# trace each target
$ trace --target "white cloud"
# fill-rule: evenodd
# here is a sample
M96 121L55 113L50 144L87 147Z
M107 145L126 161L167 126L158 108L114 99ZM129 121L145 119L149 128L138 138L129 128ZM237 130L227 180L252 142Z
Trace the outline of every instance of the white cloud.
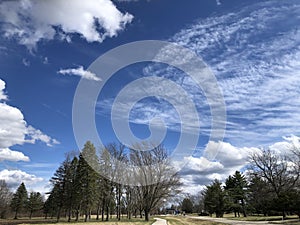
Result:
M91 0L82 2L81 0L73 0L71 2L60 0L23 0L19 1L15 0L10 1L2 1L0 4L0 16L2 23L2 28L4 32L4 36L16 38L20 43L31 48L35 47L36 43L42 40L49 40L53 39L57 36L69 38L69 35L76 33L89 42L101 42L106 38L116 36L119 31L123 30L126 24L132 22L133 16L127 13L124 14L118 10L111 0Z
M298 17L300 10L300 4L280 3L273 1L258 3L251 3L245 7L231 13L218 15L199 20L195 24L183 29L172 37L170 41L180 44L196 52L212 69L222 90L226 104L227 117L226 139L236 146L256 146L269 145L279 137L299 131L298 126L300 122L300 91L299 87L300 79L300 17ZM162 77L173 81L181 87L189 94L195 105L199 114L202 135L210 135L211 129L211 122L217 119L211 117L211 111L205 94L191 78L174 67L152 64L144 69L144 75ZM131 112L130 123L148 124L153 117L158 116L162 118L170 130L180 131L180 120L175 110L171 105L145 102L139 102ZM102 113L107 114L114 100L108 100L99 103L97 109ZM172 58L174 63L189 61L189 56L182 58L171 55L159 53L156 58L165 57ZM186 127L195 128L195 117L185 112L185 117L188 118L184 123ZM176 95L173 90L165 84L164 92ZM144 90L140 89L131 91L138 96ZM121 117L126 115L120 113ZM211 87L211 92L215 91Z
M25 143L25 137L27 133L27 126L26 122L22 113L18 108L10 106L5 103L0 103L0 148L6 148L17 144L21 144Z
M39 141L46 143L47 145L47 146L51 147L56 144L60 144L60 142L53 138L45 134L41 131L29 125L27 128L27 135L31 138L28 141L32 143L36 143L34 142Z
M11 106L4 102L2 104L0 101L0 156L1 160L20 161L18 160L28 161L29 159L28 157L23 155L23 153L10 150L9 148L17 144L21 145L25 143L35 143L36 141L40 141L45 143L49 146L60 143L58 141L41 132L41 131L27 124L22 113L18 108ZM0 79L0 86L5 87L5 82ZM1 99L8 99L5 95ZM4 89L0 89L3 92Z
M242 167L247 163L249 155L260 151L260 149L255 147L250 148L246 147L239 148L234 146L229 143L223 142L216 142L210 141L207 145L204 152L204 155L211 155L210 152L216 153L215 160L216 160L221 163L224 167L225 168L237 167Z
M230 175L234 174L235 171L245 170L245 174L248 170L246 169L250 162L249 156L254 153L260 154L262 150L255 147L238 147L226 142L209 142L207 145L203 155L209 155L210 152L217 152L216 157L210 160L204 156L198 157L184 157L185 166L180 173L181 175L181 180L184 185L183 191L186 193L190 193L195 194L202 190L204 186L210 184L214 179L218 179L223 182ZM282 138L285 140L274 143L268 147L276 154L281 155L286 155L291 153L291 150L300 149L300 137L293 135ZM293 165L291 161L287 164Z
M23 65L27 67L29 67L31 64L29 60L24 58L22 60Z
M29 157L24 155L22 152L10 150L9 148L3 148L5 149L0 149L0 162L5 160L8 161L16 161L14 162L20 161L24 161L28 162L29 161Z
M5 169L1 171L0 170L0 175L1 179L5 180L8 185L13 188L18 187L16 186L20 185L23 181L26 186L29 185L33 185L35 184L43 181L43 178L38 177L34 175L26 173L26 172L19 170L9 170Z
M101 81L101 79L95 74L89 71L84 69L83 66L79 66L78 68L64 69L59 70L58 73L64 75L73 75L81 77L85 79L97 81Z
M202 190L204 186L209 184L215 179L223 181L230 175L232 175L235 171L239 171L244 168L249 164L249 155L253 153L260 152L260 149L256 148L249 148L245 147L239 148L234 146L229 143L223 142L214 142L212 141L207 144L202 157L192 157L192 156L184 158L185 163L185 167L180 171L181 179L184 184L184 192L189 193L195 194ZM216 151L217 153L215 157L210 159L204 156L211 156L211 152L215 155Z
M4 81L0 79L0 101L3 100L7 100L7 96L4 92L5 88L5 82Z
M273 140L285 135L298 132L298 125L300 121L300 92L297 84L300 83L300 31L300 16L300 4L274 1L253 3L230 13L212 16L198 21L177 33L170 40L195 51L212 69L223 92L227 110L227 123L226 138L236 146L244 146L244 142L249 146L269 145ZM145 75L163 77L172 80L189 92L203 120L206 128L211 121L209 116L210 112L205 95L188 76L171 67L153 65L144 69ZM174 118L169 114L169 122ZM142 109L147 107L139 107Z

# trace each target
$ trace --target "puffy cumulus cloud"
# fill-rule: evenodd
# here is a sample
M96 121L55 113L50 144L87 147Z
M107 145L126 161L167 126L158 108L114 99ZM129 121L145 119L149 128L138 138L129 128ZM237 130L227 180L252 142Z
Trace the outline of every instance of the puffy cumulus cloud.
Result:
M87 70L83 70L85 69L81 66L77 67L79 68L62 69L58 71L59 74L66 75L73 75L81 77L85 79L96 81L101 81L101 79L95 74Z
M300 149L300 139L298 136L292 135L288 137L283 137L284 140L280 142L275 143L272 145L270 147L271 150L278 154L290 154L293 150Z
M180 172L181 176L181 180L184 185L183 190L185 193L196 194L215 179L223 181L230 175L231 175L236 171L244 170L246 175L248 170L246 169L250 162L249 157L252 154L258 154L262 153L262 149L255 147L238 147L226 142L216 142L210 141L206 146L201 157L184 157L185 167ZM289 154L293 150L300 149L300 136L292 135L287 137L283 137L283 141L276 142L269 146L266 146L276 154ZM215 156L214 158L209 158L211 152L213 152ZM292 162L287 162L292 166L293 166Z
M203 157L197 158L191 156L189 157L185 157L184 159L185 163L186 161L185 168L188 168L188 171L184 170L183 169L182 173L186 172L190 173L192 171L196 173L201 173L203 174L207 173L211 173L219 171L223 171L221 170L225 168L224 167L220 162L209 161L207 158Z
M184 158L185 166L180 173L182 177L182 183L184 183L184 188L183 188L185 192L195 194L200 191L207 185L211 183L215 179L223 181L230 175L236 171L245 168L249 162L248 159L249 155L253 153L260 152L260 149L257 148L237 147L225 142L216 142L210 141L207 145L203 153L203 156L198 158L190 156ZM210 158L211 153L216 156L214 158Z
M21 111L17 108L9 105L5 102L1 102L0 105L0 160L18 161L22 160L23 161L27 161L30 159L22 153L12 150L9 148L17 144L21 145L25 143L35 143L36 141L40 141L45 143L49 146L60 143L56 140L43 133L39 130L27 124ZM5 87L5 82L0 79L0 85L3 84L2 86Z
M27 126L26 122L22 113L18 108L10 106L5 103L0 103L0 148L5 148L18 144L23 144L25 141L25 136L27 133Z
M22 152L15 151L11 150L8 148L3 148L5 149L0 149L0 162L5 160L10 161L29 161L29 157L24 155Z
M24 185L32 185L43 181L43 178L38 177L34 175L26 173L26 172L19 170L9 170L5 169L1 171L0 170L0 175L1 179L5 180L8 185L13 188L15 188L23 182L26 184Z
M4 92L5 86L5 82L0 79L0 101L3 100L7 100L7 96Z
M19 43L27 46L31 48L35 47L36 43L43 39L50 40L59 37L70 41L70 34L76 33L80 35L89 42L101 42L106 38L116 36L119 31L123 30L126 24L132 22L133 16L127 13L123 13L118 10L111 0L91 0L87 1L75 0L70 1L58 0L10 0L0 2L0 15L4 36L9 37L13 37L19 40Z
M255 147L249 148L245 147L239 148L234 146L229 143L223 142L216 142L210 141L207 145L204 152L205 155L210 155L210 151L211 152L217 153L215 159L216 160L220 162L225 168L237 167L244 166L247 161L250 154L255 153L260 151L260 149Z

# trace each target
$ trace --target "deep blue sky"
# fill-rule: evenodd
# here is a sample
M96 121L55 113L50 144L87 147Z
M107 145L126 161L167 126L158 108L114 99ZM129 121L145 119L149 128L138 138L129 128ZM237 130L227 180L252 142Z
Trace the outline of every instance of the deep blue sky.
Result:
M117 32L113 37L107 37L102 41L89 41L88 33L81 32L79 25L83 22L70 12L54 25L49 23L53 20L49 14L33 16L36 0L31 0L28 9L24 1L4 1L0 3L0 26L2 35L0 37L0 79L6 83L4 94L8 97L0 99L3 104L20 110L27 124L23 140L12 140L10 144L1 144L7 136L0 136L0 148L22 153L31 160L9 160L2 149L0 153L0 169L4 178L13 186L23 179L31 187L43 191L48 180L63 159L66 152L78 149L73 133L72 120L72 105L76 88L80 80L79 76L61 75L58 71L82 67L86 70L93 61L106 52L116 47L133 41L148 40L168 40L189 48L204 60L214 73L224 96L227 110L227 130L221 150L229 155L238 153L237 160L242 160L231 168L221 153L219 160L220 165L215 165L215 169L208 172L201 166L204 160L201 156L207 143L211 119L204 93L193 85L187 76L174 68L169 68L159 65L159 69L149 64L138 64L122 69L108 82L99 98L96 113L97 128L104 143L116 140L111 126L110 115L112 99L125 85L138 78L150 76L164 77L178 83L178 75L185 78L182 87L189 92L196 105L204 131L201 130L197 151L188 171L184 181L199 188L213 178L223 178L232 171L242 168L246 163L245 159L250 150L262 146L268 146L282 141L282 137L293 137L285 141L298 140L300 119L299 114L300 24L300 5L298 1L279 1L211 0L161 0L115 1L105 0L98 2L114 4L121 16L113 22L121 24L126 12L133 16ZM143 138L150 134L147 127L149 116L161 116L169 127L165 145L171 149L176 145L179 135L180 122L172 106L163 101L149 98L142 101L131 115L131 127L134 133ZM87 4L83 3L74 3L74 10L87 10L97 18L99 12L104 18L117 18L112 12L99 7L94 11L87 7L76 7L75 4ZM3 109L0 115L0 130L10 131L10 125L5 126L1 124L11 124ZM38 39L34 39L35 32L44 32L45 28L54 27L55 36L46 32ZM26 16L24 21L9 19L20 10ZM70 30L64 29L65 21L69 20L79 24ZM96 32L102 34L110 29L103 28L100 20ZM53 10L64 10L63 4L54 3ZM32 126L35 131L28 132L28 126ZM43 139L42 134L46 134L49 139ZM45 27L39 26L39 21L43 22ZM24 143L30 139L36 143ZM17 33L16 29L22 30L23 34ZM96 0L88 4L98 4Z

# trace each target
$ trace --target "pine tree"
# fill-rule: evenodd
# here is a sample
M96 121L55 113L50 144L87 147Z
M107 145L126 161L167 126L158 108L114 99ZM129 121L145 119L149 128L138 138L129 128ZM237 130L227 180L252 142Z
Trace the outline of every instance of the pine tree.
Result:
M27 191L24 183L21 183L16 192L13 196L11 203L11 207L12 209L15 213L14 219L18 219L18 213L20 213L25 207L27 203L28 197Z
M244 217L246 217L245 202L246 202L247 192L248 185L245 177L238 171L236 171L234 175L227 178L225 182L225 187L227 198L227 202L229 209L233 210L236 218L238 212L238 217L241 209Z
M96 150L93 144L89 140L85 145L81 153L80 152L79 158L76 176L76 185L77 193L80 193L79 197L80 199L80 205L83 210L84 208L85 221L89 220L91 211L93 207L94 207L96 203L95 199L99 198L98 197L97 186L97 180L100 178L96 170L98 168L99 164L98 158L96 154Z
M27 207L29 211L30 215L29 213L29 217L31 220L33 213L42 209L43 205L44 204L42 195L38 192L31 192L29 197L28 200Z
M216 217L223 217L225 206L224 192L222 188L221 184L222 183L217 180L215 180L211 185L207 186L204 192L204 204L205 208L209 213L210 215L214 213L216 213Z
M76 174L77 164L77 159L75 156L72 161L71 159L71 155L67 155L65 160L61 165L56 171L54 175L50 180L53 185L53 190L52 194L55 199L55 201L54 201L57 206L57 221L59 221L62 209L64 209L68 211L69 218L69 222L71 218L71 212L73 205L74 197L75 199L74 190L75 186L74 186Z
M187 213L192 213L193 211L193 203L190 198L186 198L182 201L181 206L181 210Z

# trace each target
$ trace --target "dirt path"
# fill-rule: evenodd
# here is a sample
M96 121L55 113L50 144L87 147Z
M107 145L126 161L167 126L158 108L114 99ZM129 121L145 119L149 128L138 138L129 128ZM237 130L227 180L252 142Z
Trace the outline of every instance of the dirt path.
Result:
M215 218L199 216L198 217L188 216L190 218L203 220L210 221L218 222L233 225L264 225L269 224L268 221L255 221L257 222L251 221L243 221L233 220L222 218Z
M167 221L163 219L157 218L153 218L157 221L152 224L153 225L167 225Z

